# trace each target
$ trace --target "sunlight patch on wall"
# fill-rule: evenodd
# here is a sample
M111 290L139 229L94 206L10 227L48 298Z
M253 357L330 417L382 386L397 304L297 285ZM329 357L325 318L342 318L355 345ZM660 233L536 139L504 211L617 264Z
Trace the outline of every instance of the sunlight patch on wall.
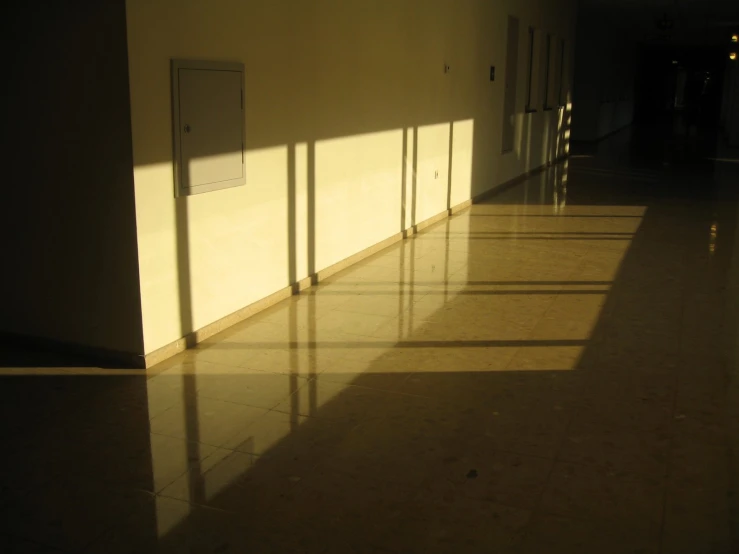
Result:
M233 306L245 306L287 285L286 263L288 255L288 224L287 147L282 147L247 152L247 186L208 193L188 198L188 221L190 276L193 329L198 329L216 320L224 314L234 311ZM248 278L249 287L242 286Z
M472 176L474 141L474 119L468 119L450 123L451 129L451 175L450 198L450 207L460 204L471 197L473 188Z
M417 223L425 220L446 209L449 178L450 123L419 126L417 132L417 140L418 150L416 154L415 219L412 223Z
M403 129L392 130L320 141L315 143L316 247L316 265L319 270L342 260L397 233L400 221L403 139Z

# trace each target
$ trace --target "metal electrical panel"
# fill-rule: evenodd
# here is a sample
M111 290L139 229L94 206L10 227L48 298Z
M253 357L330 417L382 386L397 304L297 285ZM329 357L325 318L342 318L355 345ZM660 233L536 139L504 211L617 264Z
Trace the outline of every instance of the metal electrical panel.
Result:
M237 63L172 60L172 90L175 196L184 196L238 186L245 184L244 148L244 65Z

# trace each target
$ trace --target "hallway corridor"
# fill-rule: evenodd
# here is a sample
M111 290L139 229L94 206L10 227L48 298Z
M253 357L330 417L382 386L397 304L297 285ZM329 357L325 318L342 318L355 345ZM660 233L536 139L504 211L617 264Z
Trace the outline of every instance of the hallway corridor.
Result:
M632 138L628 130L403 241L146 372L97 368L40 355L8 352L0 368L3 455L0 464L0 551L7 553L309 553L728 554L739 551L738 377L739 235L737 226L739 155L700 146L655 145L646 133ZM649 155L641 156L633 144L652 144Z

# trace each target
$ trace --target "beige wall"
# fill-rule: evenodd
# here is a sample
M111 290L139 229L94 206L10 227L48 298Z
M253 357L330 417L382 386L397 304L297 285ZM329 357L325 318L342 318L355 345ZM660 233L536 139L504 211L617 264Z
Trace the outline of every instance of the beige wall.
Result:
M3 294L0 312L0 331L92 348L143 355L136 238L124 1L98 3L91 0L71 3L48 2L16 3L4 16L4 40L13 48L5 63L3 138L3 195L0 204L0 225L3 238L1 284Z
M574 1L386 0L359 2L342 0L202 1L128 0L127 11L136 208L145 348L147 354L325 267L339 261L473 196L543 164L553 155L559 111L523 115L526 83L526 28L531 25L567 38L573 45ZM240 61L246 65L247 186L175 200L173 196L169 60L173 58ZM516 145L514 152L501 156L506 25L509 13L521 19ZM497 82L489 82L489 65L497 66Z

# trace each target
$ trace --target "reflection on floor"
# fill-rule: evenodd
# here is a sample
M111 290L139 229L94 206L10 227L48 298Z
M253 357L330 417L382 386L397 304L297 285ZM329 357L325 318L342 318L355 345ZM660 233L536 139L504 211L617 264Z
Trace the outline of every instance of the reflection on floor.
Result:
M737 199L723 194L722 183L737 184L737 163L673 169L634 162L617 136L599 154L577 157L389 249L143 375L54 365L0 369L4 454L0 467L0 552L66 552L433 553L732 553L732 502L737 502L730 447L735 439L726 395L736 342L735 298L739 259L734 246Z

